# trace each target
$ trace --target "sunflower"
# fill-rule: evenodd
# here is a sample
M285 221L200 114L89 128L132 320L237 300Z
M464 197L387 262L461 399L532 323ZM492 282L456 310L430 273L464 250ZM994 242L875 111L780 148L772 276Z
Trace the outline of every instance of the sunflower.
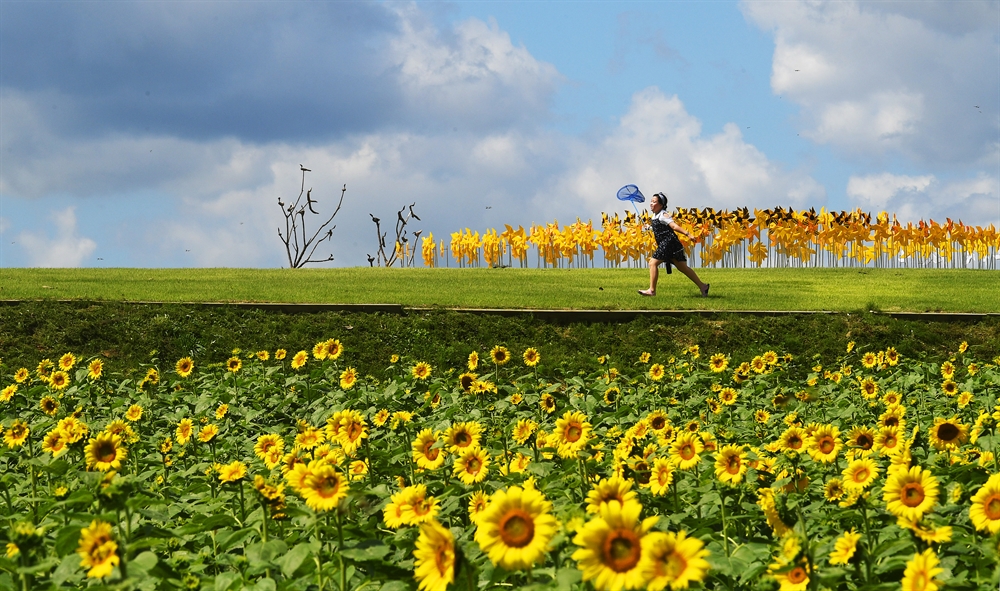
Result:
M1000 532L1000 474L993 474L971 499L971 505L969 511L970 518L975 528L980 531L988 531L991 535Z
M875 447L881 455L895 456L901 452L903 448L900 427L884 427L878 431L875 437Z
M87 468L88 470L95 469L100 471L117 470L121 468L121 463L127 456L127 451L122 445L122 439L119 435L103 432L90 439L84 450Z
M242 367L242 360L238 356L234 356L227 360L226 367L228 371L232 373L236 373L240 371Z
M18 383L23 383L29 378L30 374L28 369L22 367L17 370L14 375L14 380Z
M653 364L649 370L649 376L653 381L658 381L662 380L665 374L665 367L661 364Z
M42 412L50 416L55 416L57 413L60 405L58 401L50 396L44 396L41 400L39 405Z
M948 396L954 396L958 393L959 389L958 384L952 380L946 379L941 386L942 391Z
M642 505L636 501L623 504L613 499L600 507L599 514L586 523L577 533L572 542L580 547L572 555L582 573L584 581L592 581L593 587L599 591L641 588L647 584L646 564L643 560L644 546L649 546L645 536L660 518L652 517L639 521Z
M636 492L631 490L633 483L632 479L624 479L618 476L600 480L588 493L586 509L587 513L599 513L601 506L611 501L616 501L622 504L626 504L630 502L636 502L637 497Z
M839 436L839 430L836 426L830 425L822 425L816 429L808 439L807 444L807 451L814 460L823 463L829 463L835 461L843 444L841 442Z
M383 408L378 411L373 418L373 422L377 427L381 427L389 420L390 414L388 410Z
M973 397L972 393L968 391L964 391L958 396L957 403L960 408L965 408L972 401Z
M54 428L47 433L43 438L42 447L43 451L52 454L53 458L59 457L68 450L65 432L58 428Z
M919 465L907 469L901 469L888 475L884 488L883 497L887 510L894 515L905 517L912 521L919 521L925 513L930 512L937 501L939 489L937 480L929 470L922 469Z
M487 507L477 516L476 523L477 527L474 538L493 564L508 570L527 570L546 556L549 543L559 529L558 521L551 515L552 505L537 489L513 486L505 490L499 490L493 494Z
M275 359L280 361L284 359L287 355L287 351L284 349L277 349L274 354Z
M445 451L436 445L439 441L438 434L428 428L421 431L411 445L413 460L419 468L427 470L434 470L440 467L444 462L446 455Z
M464 372L459 377L459 384L464 392L470 392L473 386L478 379L478 375L474 373L470 372Z
M767 368L767 364L763 357L759 356L755 356L750 362L749 366L751 370L755 373L760 374L764 372Z
M175 367L176 373L182 378L187 378L192 373L194 366L193 360L189 357L184 357L177 361Z
M824 486L824 496L827 501L832 502L838 501L844 497L845 493L845 489L842 481L838 478L831 478Z
M97 380L102 376L103 372L103 362L99 359L93 359L88 365L88 378L92 380Z
M843 484L846 490L863 490L867 488L877 479L879 472L877 464L871 458L865 458L861 459L856 459L850 462L843 472Z
M691 582L703 581L710 564L705 559L709 554L701 540L688 536L683 530L675 534L671 532L653 532L645 539L644 576L648 581L648 591L661 591L669 585L672 589L687 589Z
M219 431L218 427L214 424L211 423L206 425L199 430L198 437L199 441L203 443L207 443L211 441L215 438Z
M867 377L859 381L862 395L866 400L873 400L878 396L879 388L878 384L870 377Z
M111 524L98 520L93 520L89 527L81 529L77 552L80 557L80 565L90 569L87 573L88 578L102 578L111 574L114 567L118 565L120 560L116 552L119 547L112 537L112 529Z
M859 450L865 452L872 450L875 443L875 432L872 428L865 426L851 428L847 435L847 446L854 450Z
M727 406L732 405L736 402L738 395L737 391L731 387L727 387L720 390L719 395L719 401Z
M265 350L260 350L255 353L255 355L259 361L268 361L270 357L269 351Z
M175 434L177 441L180 445L184 445L189 441L193 434L193 425L191 419L185 418L179 422L175 432Z
M254 452L262 461L269 454L273 452L282 453L284 442L282 437L277 434L266 434L258 437L254 448Z
M482 433L482 426L477 422L473 421L456 423L446 430L444 434L445 442L451 452L458 453L466 449L478 447L480 444Z
M534 421L530 419L520 419L514 427L512 435L514 440L520 445L525 445L529 438L538 429L538 424Z
M67 353L59 358L58 364L59 368L64 371L68 371L72 369L77 362L77 358L71 353Z
M651 357L650 353L646 352L642 352L639 358L639 362L643 364L649 363Z
M735 485L741 482L747 470L746 454L742 447L737 445L724 445L716 457L715 468L715 474L719 481L726 484Z
M772 415L767 411L763 409L759 409L754 412L754 420L759 424L766 425L769 421Z
M323 430L311 426L307 426L296 435L294 442L295 446L307 450L311 450L322 444L327 439L327 435ZM334 436L330 439L337 439Z
M66 435L67 443L75 443L83 438L89 431L87 425L74 416L70 416L62 419L57 423L57 428L63 431Z
M544 411L549 414L553 413L556 409L556 403L555 399L551 394L545 393L540 398L539 404Z
M0 393L0 402L8 402L18 390L18 384L11 384L4 388Z
M326 341L322 341L315 344L312 350L312 354L315 359L320 360L325 360L327 356L327 350Z
M651 471L649 485L650 491L653 495L658 496L665 495L672 483L674 478L674 467L672 462L668 459L662 458L657 458L653 464Z
M418 583L418 590L423 591L445 591L455 579L455 564L456 558L454 538L451 532L433 519L420 525L420 533L417 539L413 555L415 560L414 565L414 577Z
M934 419L933 425L930 429L930 440L933 446L940 451L946 450L953 451L958 449L958 447L968 439L968 435L969 427L963 423L956 417L945 419L939 417Z
M952 526L930 527L924 525L920 522L914 522L900 516L897 520L897 526L911 531L919 538L928 544L935 543L945 543L951 541L953 530Z
M299 370L305 365L308 360L308 354L305 350L301 350L293 356L291 364L291 368L294 370Z
M523 354L523 359L526 366L531 367L536 367L540 360L540 356L537 350L533 348L527 348Z
M330 339L324 343L326 358L335 361L341 356L344 351L344 348L340 341L336 339Z
M247 473L247 466L242 462L238 460L235 460L228 464L217 466L218 478L220 482L227 483L236 482L243 479Z
M700 461L700 453L704 450L704 446L697 434L689 431L683 431L677 435L671 446L671 455L678 469L687 470L696 466Z
M36 368L36 373L40 379L44 381L48 379L54 366L50 359L44 359L39 362Z
M504 346L496 345L490 352L491 360L498 366L506 364L510 360L511 356L508 349Z
M411 374L413 378L420 380L426 380L430 375L432 370L432 366L425 362L419 362L411 368Z
M453 467L453 474L468 486L485 480L489 471L490 457L489 453L478 447L461 448Z
M804 558L796 562L784 565L776 564L771 565L773 570L768 571L780 585L779 591L805 591L808 587L810 579L810 572L808 564Z
M131 422L135 422L140 420L142 416L143 410L142 406L133 403L125 413L125 418Z
M332 466L314 459L307 467L309 474L305 478L298 492L309 507L317 512L323 512L333 510L346 495L349 485L345 477Z
M567 411L556 423L555 432L558 437L558 454L564 458L572 458L577 457L578 453L584 449L590 437L591 424L587 421L587 417L580 411Z
M915 554L911 560L907 562L903 578L901 582L903 591L936 591L940 588L936 576L944 571L939 566L939 560L933 549L929 548L920 554Z
M347 367L340 375L340 386L342 390L348 390L354 387L357 380L357 370L352 367Z
M30 430L26 422L20 419L15 419L9 429L7 429L4 435L4 443L10 448L18 447L24 444L30 434Z
M70 384L70 379L67 372L60 370L52 373L52 374L49 380L49 385L56 390L64 390Z
M339 431L337 439L346 454L353 455L358 448L368 436L367 423L363 416L358 411L350 410L344 410L342 414Z
M799 427L791 426L783 432L778 441L781 449L786 452L800 452L804 449L806 442L806 435L804 430Z
M469 371L474 371L478 368L479 356L477 351L474 351L469 354L467 361L467 367Z
M723 353L717 353L712 355L709 361L709 368L714 373L720 373L725 371L728 367L729 360Z
M609 405L613 405L617 403L620 397L621 391L619 387L615 386L611 386L605 390L603 398L604 402Z

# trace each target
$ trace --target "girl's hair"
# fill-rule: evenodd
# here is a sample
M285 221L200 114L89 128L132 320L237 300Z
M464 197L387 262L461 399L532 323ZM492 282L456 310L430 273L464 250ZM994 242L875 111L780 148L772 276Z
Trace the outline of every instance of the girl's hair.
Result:
M665 208L666 208L668 200L665 194L661 192L659 192L653 195L653 196L657 198L658 202Z

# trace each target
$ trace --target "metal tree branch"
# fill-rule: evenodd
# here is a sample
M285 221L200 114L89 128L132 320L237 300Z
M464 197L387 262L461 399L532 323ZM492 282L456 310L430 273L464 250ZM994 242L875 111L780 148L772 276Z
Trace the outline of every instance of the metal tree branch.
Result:
M415 248L411 250L408 260L405 256L405 246L409 240L405 228L407 223L412 219L420 220L413 210L415 203L405 206L398 211L395 227L396 238L394 242L391 255L386 256L386 233L382 232L380 225L381 219L369 214L376 226L376 234L378 242L378 249L375 256L368 255L369 264L373 267L375 262L379 262L379 266L390 267L398 260L403 266L412 265ZM415 232L414 237L418 238L422 230ZM409 210L405 218L403 213Z
M278 203L285 218L285 231L278 229L278 235L285 247L289 268L300 268L310 263L328 262L334 260L332 253L325 258L314 259L313 255L321 244L331 240L336 225L330 226L341 208L346 191L346 183L342 189L340 199L333 213L310 235L307 229L306 211L311 215L321 215L312 207L319 202L311 196L312 189L305 190L305 173L311 171L301 166L302 176L300 191L294 203L287 205L279 198Z

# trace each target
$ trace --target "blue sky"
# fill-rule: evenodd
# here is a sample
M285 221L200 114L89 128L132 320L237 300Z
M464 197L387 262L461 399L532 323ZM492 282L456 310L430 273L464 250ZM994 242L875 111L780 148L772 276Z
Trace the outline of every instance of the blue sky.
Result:
M332 210L342 184L348 188L330 250L338 266L365 265L377 242L369 214L391 220L398 209L413 202L422 221L409 227L446 240L451 232L590 219L625 208L613 198L619 186L635 182L648 194L666 190L674 206L723 208L784 206L889 211L904 221L947 218L1000 226L1000 3L994 2L142 2L4 2L0 3L0 266L283 267L278 198L295 199L303 163L321 212Z

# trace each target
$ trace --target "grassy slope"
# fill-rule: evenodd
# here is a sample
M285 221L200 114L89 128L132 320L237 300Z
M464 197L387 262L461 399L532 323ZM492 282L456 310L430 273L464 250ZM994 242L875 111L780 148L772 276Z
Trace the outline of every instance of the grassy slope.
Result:
M954 270L796 269L698 269L703 279L712 284L711 298L701 299L695 287L681 274L661 275L658 298L641 298L635 291L647 285L647 269L396 269L344 268L336 269L0 269L0 299L74 299L120 301L259 301L314 303L392 303L414 306L509 308L784 310L820 310L849 311L873 309L892 311L1000 312L1000 277L995 272Z

